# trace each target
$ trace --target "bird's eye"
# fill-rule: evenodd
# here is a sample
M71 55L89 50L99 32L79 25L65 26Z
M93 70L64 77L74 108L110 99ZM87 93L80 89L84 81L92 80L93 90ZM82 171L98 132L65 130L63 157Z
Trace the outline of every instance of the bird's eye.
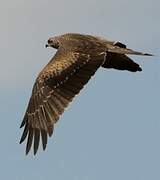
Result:
M52 43L52 40L50 38L48 41L48 44Z

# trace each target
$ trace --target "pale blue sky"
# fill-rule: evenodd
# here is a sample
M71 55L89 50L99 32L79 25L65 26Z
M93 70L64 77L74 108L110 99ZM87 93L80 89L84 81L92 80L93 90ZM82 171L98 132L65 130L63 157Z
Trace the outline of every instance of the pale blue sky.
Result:
M49 139L48 146L44 153L40 147L39 153L35 156L31 153L25 157L25 145L18 145L22 131L19 127L29 99L34 81L41 68L47 63L56 51L52 49L45 49L44 47L48 37L68 32L76 32L90 34L100 35L112 40L118 40L128 45L128 47L159 55L160 45L160 0L100 0L82 0L78 1L74 0L11 0L0 0L0 19L1 25L0 32L0 37L1 41L0 46L1 51L0 56L1 61L0 70L1 93L0 112L1 116L0 137L1 146L0 161L0 179L9 180L9 179L20 180L48 180L52 179L59 180L95 180L99 179L120 180L160 180L160 61L159 57L149 57L131 56L135 61L141 64L143 71L139 73L124 72L113 70L100 69L81 93L69 107L56 125L53 137Z

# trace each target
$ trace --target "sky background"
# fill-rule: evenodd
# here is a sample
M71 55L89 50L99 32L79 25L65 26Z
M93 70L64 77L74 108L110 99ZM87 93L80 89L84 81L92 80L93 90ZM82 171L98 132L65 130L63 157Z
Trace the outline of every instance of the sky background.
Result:
M133 59L140 64L143 70L142 72L132 73L126 71L108 70L100 68L96 74L61 117L60 121L56 125L53 137L49 139L48 146L44 153L41 147L35 157L32 152L27 156L25 156L25 144L19 145L19 141L22 131L19 127L28 103L34 81L37 75L42 68L52 57L56 51L52 49L44 49L46 42L49 37L69 32L76 32L97 35L113 40L117 40L136 50L146 51L160 56L160 9L160 0L100 0L33 0L0 0L0 47L1 51L0 56L0 115L1 117L0 136L1 147L0 152L0 179L7 180L11 179L16 180L95 180L99 179L120 180L160 180L160 61L159 57L148 57L132 56Z

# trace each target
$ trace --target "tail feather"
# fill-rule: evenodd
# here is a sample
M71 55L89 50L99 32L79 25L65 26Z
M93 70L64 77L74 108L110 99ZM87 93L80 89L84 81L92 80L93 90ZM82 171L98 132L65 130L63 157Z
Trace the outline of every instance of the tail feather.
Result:
M150 56L155 56L152 54L146 53L135 51L131 49L125 48L126 47L126 46L121 43L116 44L118 43L114 44L116 45L107 44L107 52L109 52L121 54L131 54L135 55ZM122 45L125 46L125 47L122 47Z

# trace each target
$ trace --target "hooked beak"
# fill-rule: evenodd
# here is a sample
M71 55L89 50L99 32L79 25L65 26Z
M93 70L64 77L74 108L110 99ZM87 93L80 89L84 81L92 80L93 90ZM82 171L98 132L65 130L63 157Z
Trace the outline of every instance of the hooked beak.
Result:
M47 43L45 46L46 48L51 47L51 45Z

